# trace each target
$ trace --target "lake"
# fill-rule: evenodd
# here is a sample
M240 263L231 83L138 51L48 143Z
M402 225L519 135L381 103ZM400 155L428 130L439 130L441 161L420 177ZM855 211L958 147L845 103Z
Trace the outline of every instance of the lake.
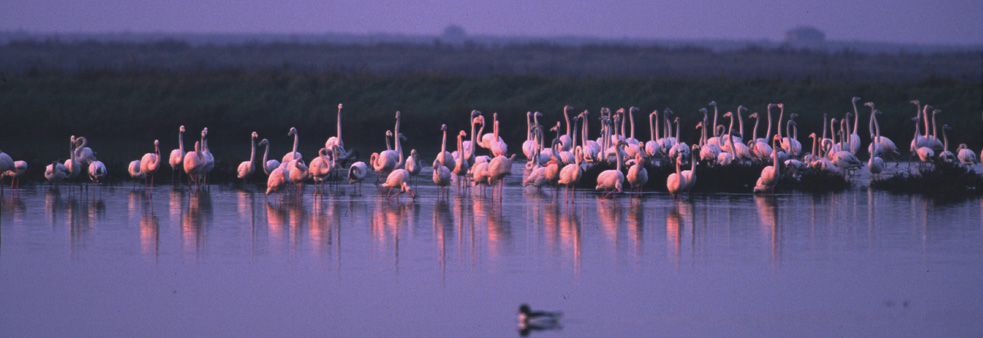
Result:
M664 193L649 193L638 199L601 199L593 191L583 191L573 203L551 201L549 188L539 192L518 186L519 177L511 177L501 200L475 190L440 200L426 175L416 189L418 197L387 201L370 183L356 196L346 184L315 197L309 185L299 200L287 198L280 204L251 187L214 186L197 194L166 184L155 188L152 196L127 184L73 192L65 185L57 192L38 185L24 187L14 199L7 190L0 216L0 326L3 336L373 336L449 337L530 335L535 336L982 336L983 327L983 202L978 198L942 203L916 195L894 195L862 188L828 194L784 193L771 196L744 194L697 194L677 202ZM564 312L559 325L532 332L519 332L516 311L523 302L536 309Z

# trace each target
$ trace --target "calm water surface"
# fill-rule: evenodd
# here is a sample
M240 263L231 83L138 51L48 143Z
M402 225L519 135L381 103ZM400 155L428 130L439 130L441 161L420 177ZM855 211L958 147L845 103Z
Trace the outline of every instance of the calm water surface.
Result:
M561 329L530 333L535 336L983 336L983 202L978 199L943 205L921 197L856 190L828 195L787 194L765 197L742 194L693 195L691 200L675 202L663 194L650 194L639 200L601 200L591 192L581 194L573 205L551 202L550 195L509 185L501 202L474 194L452 195L447 201L437 201L433 186L420 185L417 200L387 201L368 183L359 197L346 187L315 199L308 187L302 201L276 203L259 193L224 186L190 195L181 188L157 187L151 199L127 186L108 187L88 196L40 187L25 188L16 200L6 195L0 222L0 336L518 336L515 312L519 304L564 312Z

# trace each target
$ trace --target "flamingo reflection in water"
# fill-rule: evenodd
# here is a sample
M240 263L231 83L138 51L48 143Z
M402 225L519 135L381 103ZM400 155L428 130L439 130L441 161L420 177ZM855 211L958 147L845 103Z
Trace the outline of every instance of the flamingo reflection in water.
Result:
M768 236L769 241L771 245L771 257L773 268L776 268L778 261L781 257L781 231L777 205L775 195L763 196L755 195L755 201L761 221L763 233Z

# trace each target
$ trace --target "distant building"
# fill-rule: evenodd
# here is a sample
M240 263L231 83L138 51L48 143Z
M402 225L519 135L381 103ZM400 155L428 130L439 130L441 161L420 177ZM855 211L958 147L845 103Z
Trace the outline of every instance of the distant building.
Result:
M787 43L804 45L819 44L825 42L825 33L814 27L808 26L800 26L785 32L785 40Z

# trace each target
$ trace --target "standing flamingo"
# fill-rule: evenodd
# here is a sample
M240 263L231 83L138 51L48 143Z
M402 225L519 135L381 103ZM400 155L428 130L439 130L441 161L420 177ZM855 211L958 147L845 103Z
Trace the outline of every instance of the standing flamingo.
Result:
M612 195L616 192L622 192L623 183L625 179L625 177L621 170L622 170L622 151L615 151L616 161L616 168L603 171L598 175L595 190L602 190L606 193L601 197L604 198L609 195ZM623 141L619 141L616 146L621 147L627 144Z
M324 183L333 170L336 164L336 157L338 154L337 146L333 146L330 150L326 148L321 148L318 153L318 156L313 159L309 168L309 173L313 180L315 185L314 190L315 194L323 193L323 187Z
M639 198L641 194L643 186L648 182L648 173L644 166L644 162L641 153L635 153L635 164L629 168L626 178L631 185L633 191L635 191L635 197Z
M778 156L772 156L773 160L773 164L762 169L761 174L755 185L753 191L754 193L765 192L774 192L774 190L777 185L780 174L780 164ZM777 147L777 142L781 140L781 136L777 135L772 139L773 147Z
M295 127L291 127L287 135L289 136L293 136L294 140L292 151L284 155L280 163L288 163L296 159L302 159L302 155L298 151L298 146L299 140L298 131Z
M961 142L957 149L957 155L956 155L961 164L968 166L971 166L977 163L977 158L975 152L968 148L967 144Z
M185 152L184 148L183 137L186 130L184 125L179 126L179 148L174 149L170 152L169 159L169 164L172 169L172 177L176 177L183 169L183 161ZM178 182L175 178L172 182Z
M197 191L199 187L199 182L202 178L205 161L201 149L201 141L196 141L193 151L186 153L183 163L184 172L189 176L189 179L195 183L195 190Z
M140 170L144 175L149 176L151 196L153 191L154 181L154 175L160 167L159 140L155 140L154 143L155 150L154 153L147 153L143 155L140 161Z
M361 185L367 175L368 171L368 167L365 162L359 161L352 164L349 169L348 173L349 183L352 184L358 183L359 191L361 186Z
M264 153L262 161L262 167L264 171L267 175L271 174L273 170L280 166L280 162L276 159L268 160L269 150L269 140L264 138L259 142L258 146L265 146Z
M674 199L678 199L686 186L685 177L681 173L680 168L680 164L682 160L681 156L677 156L675 159L675 173L670 174L667 178L666 185L669 193Z
M337 165L342 165L347 161L354 159L356 156L356 152L354 148L346 149L342 137L342 127L341 118L343 105L339 102L338 109L336 131L337 135L329 138L325 144L325 149L326 149L333 154L333 161L337 162Z
M452 170L453 174L457 175L459 189L463 186L467 187L465 183L467 179L468 172L470 168L469 159L462 157L455 162L455 166ZM463 139L466 135L467 137L466 132L462 130L459 133L457 139L457 152L460 154L464 154L463 145Z
M438 188L438 199L442 198L446 198L448 194L448 187L451 182L451 171L446 167L435 161L433 164L433 168L432 179L434 183Z
M422 164L416 149L411 149L410 154L406 161L405 168L410 175L411 183L412 183L414 177L418 175L422 170Z
M53 184L57 188L64 179L68 177L69 169L64 165L60 163L56 160L47 166L45 170L45 177L49 184Z
M250 156L248 161L241 162L237 169L237 178L244 181L252 175L254 171L254 165L256 150L256 140L258 137L258 132L253 131L251 135L251 151Z
M456 165L454 156L446 150L447 138L447 125L443 124L441 127L442 135L443 133L440 152L437 154L436 159L443 166L449 168L454 168Z
M574 149L575 163L569 164L565 166L561 169L557 183L566 187L565 196L567 201L572 203L573 200L576 196L576 185L579 184L582 174L581 164L584 158L583 148L582 146Z

